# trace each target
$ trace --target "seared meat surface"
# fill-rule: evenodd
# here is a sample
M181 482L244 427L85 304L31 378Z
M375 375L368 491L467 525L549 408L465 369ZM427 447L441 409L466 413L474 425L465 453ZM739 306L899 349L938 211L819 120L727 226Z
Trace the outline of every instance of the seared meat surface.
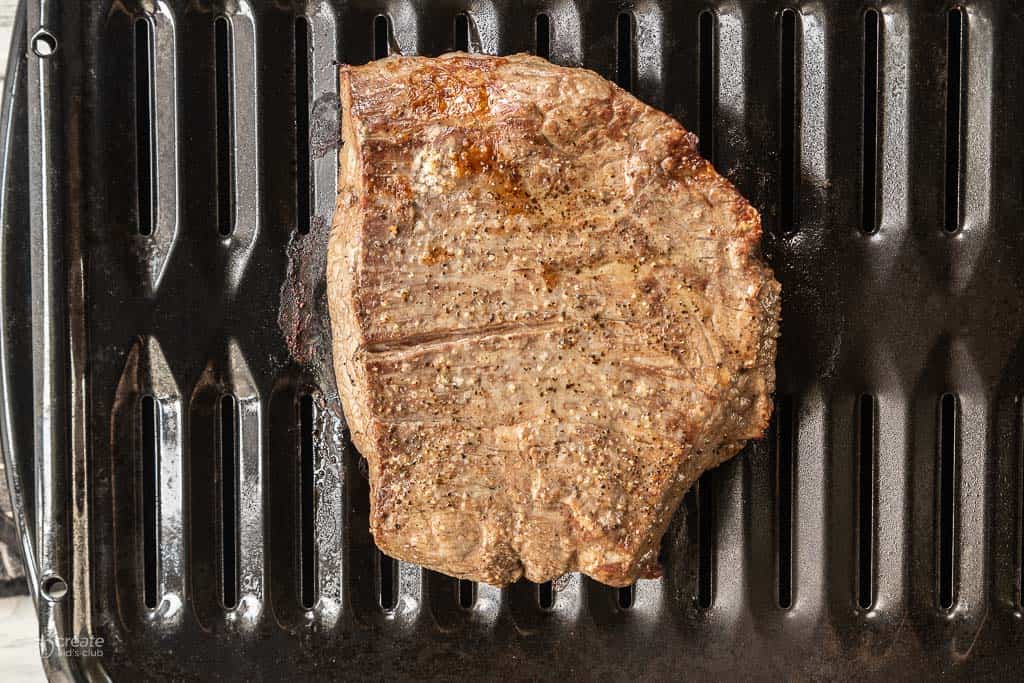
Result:
M371 484L371 525L376 543L385 553L447 574L501 585L524 577L538 583L575 570L617 587L657 572L657 546L684 492L702 472L735 455L748 439L760 437L770 418L779 312L779 286L759 255L761 230L758 212L696 152L696 138L675 121L588 70L560 67L524 54L505 58L451 54L436 58L392 57L359 67L341 66L342 136L340 192L328 255L328 285L336 378L354 443L368 461Z

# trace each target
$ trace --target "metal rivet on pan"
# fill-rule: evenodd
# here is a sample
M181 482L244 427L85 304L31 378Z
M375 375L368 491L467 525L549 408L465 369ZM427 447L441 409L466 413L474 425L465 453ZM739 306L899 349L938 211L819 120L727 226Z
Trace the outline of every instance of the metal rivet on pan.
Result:
M68 593L68 586L65 580L58 576L54 575L50 575L43 578L40 584L40 591L42 596L46 599L52 602L60 602Z
M52 56L56 52L58 45L57 39L50 33L44 29L40 29L32 38L32 51L39 57L44 58Z

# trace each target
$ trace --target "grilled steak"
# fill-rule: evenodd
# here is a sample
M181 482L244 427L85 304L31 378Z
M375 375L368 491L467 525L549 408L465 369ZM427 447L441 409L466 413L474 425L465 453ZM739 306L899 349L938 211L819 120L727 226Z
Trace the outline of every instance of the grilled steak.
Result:
M747 440L762 435L771 412L780 288L759 256L760 222L756 210L696 152L696 139L676 122L590 71L559 67L533 56L489 57L452 54L438 58L392 57L360 67L340 68L343 118L340 191L328 256L328 286L336 377L354 443L368 461L371 484L371 526L377 545L387 554L456 576L501 585L524 577L540 582L575 570L617 587L657 573L657 545L683 494L701 473L737 453Z

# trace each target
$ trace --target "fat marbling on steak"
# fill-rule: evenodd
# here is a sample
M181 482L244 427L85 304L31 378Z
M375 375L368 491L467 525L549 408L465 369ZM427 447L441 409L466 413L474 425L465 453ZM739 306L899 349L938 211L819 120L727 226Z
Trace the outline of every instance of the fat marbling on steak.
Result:
M780 288L760 256L760 215L696 150L696 138L675 121L588 70L560 67L531 56L492 57L451 54L437 58L395 57L340 70L342 113L339 195L328 255L328 286L335 371L353 442L368 461L371 486L371 527L377 545L389 555L455 576L501 585L524 577L538 583L575 570L617 587L656 573L658 543L683 494L702 472L735 455L748 439L760 436L770 419Z

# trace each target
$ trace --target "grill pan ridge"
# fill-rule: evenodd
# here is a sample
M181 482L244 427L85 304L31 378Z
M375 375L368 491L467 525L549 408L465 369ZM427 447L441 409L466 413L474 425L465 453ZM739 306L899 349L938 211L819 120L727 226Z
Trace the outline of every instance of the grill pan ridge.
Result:
M960 677L1007 678L1020 669L1024 640L1021 587L1024 534L1024 165L1018 116L1024 115L1024 7L1018 2L801 2L533 0L309 0L85 0L76 4L26 0L21 9L5 88L0 185L0 435L49 675L65 679L210 678L391 678L632 679ZM336 67L398 52L435 55L457 48L493 54L540 51L557 63L593 68L699 133L702 151L763 214L765 252L784 288L776 415L770 435L706 476L687 496L662 543L663 576L619 591L573 575L543 587L521 582L505 589L464 583L379 555L368 532L368 481L336 408L323 306L323 248L335 203L339 112ZM103 638L102 657L75 656L54 643L71 636Z

